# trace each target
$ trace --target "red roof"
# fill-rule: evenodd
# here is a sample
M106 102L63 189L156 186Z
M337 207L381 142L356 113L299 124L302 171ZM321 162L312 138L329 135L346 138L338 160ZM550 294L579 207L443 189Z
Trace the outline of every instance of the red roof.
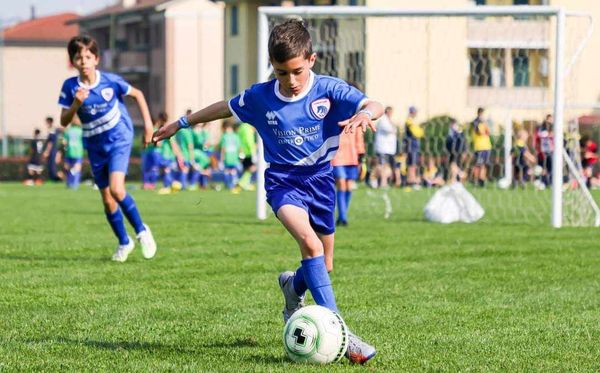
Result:
M160 5L168 2L172 0L136 0L132 6L128 7L123 6L122 0L114 5L99 10L95 12L81 17L77 19L77 22L89 20L122 13L135 12Z
M19 23L3 30L3 34L5 41L38 41L61 42L66 42L79 33L79 28L77 24L66 25L66 22L77 18L79 16L75 13L62 13L55 15L37 18Z

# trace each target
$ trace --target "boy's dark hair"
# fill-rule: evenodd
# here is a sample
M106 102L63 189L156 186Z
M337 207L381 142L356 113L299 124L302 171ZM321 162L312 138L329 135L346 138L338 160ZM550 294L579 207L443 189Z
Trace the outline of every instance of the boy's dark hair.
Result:
M70 39L67 47L70 61L72 62L75 57L77 53L81 52L82 49L88 49L94 56L99 57L99 48L96 40L90 36L86 35L79 35Z
M162 111L163 112L159 112L158 117L158 119L164 122L167 122L168 120L168 116L166 112Z
M485 110L483 107L479 107L477 110L477 115L478 115L482 114Z
M34 136L39 136L41 132L40 129L36 128L34 131Z
M279 63L283 63L293 58L301 56L305 58L309 58L313 54L311 37L307 29L302 21L297 19L289 19L273 28L270 35L268 45L269 58Z
M45 119L46 122L50 124L52 124L54 122L54 118L50 116L47 116Z

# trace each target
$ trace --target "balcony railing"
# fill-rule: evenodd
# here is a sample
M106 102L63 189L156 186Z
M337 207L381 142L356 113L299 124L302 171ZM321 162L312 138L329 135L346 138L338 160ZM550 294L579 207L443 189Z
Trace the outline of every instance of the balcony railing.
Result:
M141 73L147 73L149 69L148 53L144 51L123 51L118 54L116 69L121 73L128 73L132 72Z
M473 48L513 48L544 49L549 48L551 44L551 30L549 21L545 19L534 18L532 19L515 19L511 17L494 18L489 17L482 19L469 19L467 29L468 47Z

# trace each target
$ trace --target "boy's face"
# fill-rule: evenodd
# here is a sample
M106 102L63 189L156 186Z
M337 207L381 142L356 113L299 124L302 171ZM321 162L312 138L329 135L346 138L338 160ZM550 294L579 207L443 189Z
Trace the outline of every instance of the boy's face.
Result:
M99 62L99 58L95 55L87 48L82 48L74 57L72 61L73 66L79 71L80 75L86 76L90 76L95 70Z
M295 57L283 63L280 63L276 61L271 61L274 69L275 75L280 85L280 90L283 95L287 97L293 97L298 95L306 89L309 80L310 70L314 65L316 58L316 54L313 53L309 58L305 58L302 56Z

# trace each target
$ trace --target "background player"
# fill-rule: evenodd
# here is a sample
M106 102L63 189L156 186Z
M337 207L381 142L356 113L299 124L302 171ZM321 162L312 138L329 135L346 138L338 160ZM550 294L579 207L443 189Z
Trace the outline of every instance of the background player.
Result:
M99 62L99 49L96 41L88 36L77 36L72 38L68 44L69 59L78 72L78 76L67 79L63 84L58 102L63 108L61 114L61 125L68 126L77 114L82 125L83 144L87 151L96 184L100 191L107 219L119 242L118 246L112 257L114 261L124 262L134 247L134 241L128 236L123 220L123 213L134 228L142 248L143 256L148 259L154 257L156 250L156 244L149 228L143 222L133 198L125 191L125 180L133 139L133 125L122 98L127 95L135 99L144 119L145 128L144 145L150 142L152 135L152 120L143 93L126 82L118 75L102 72L96 69Z
M65 151L64 165L66 174L66 184L69 189L78 189L81 178L82 162L84 153L82 137L82 129L79 125L72 123L65 130L63 134L64 151Z

